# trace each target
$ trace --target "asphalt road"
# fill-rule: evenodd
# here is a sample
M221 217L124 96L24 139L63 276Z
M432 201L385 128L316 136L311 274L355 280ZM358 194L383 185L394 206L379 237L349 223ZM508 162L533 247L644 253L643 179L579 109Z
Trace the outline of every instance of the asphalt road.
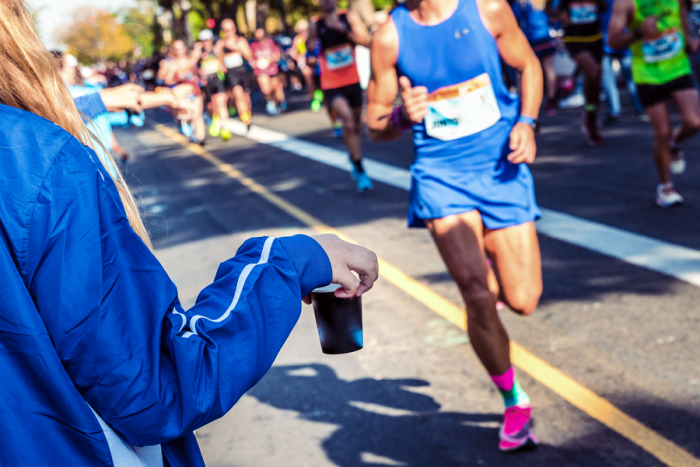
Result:
M641 466L664 465L656 455L591 416L521 370L518 376L534 403L539 449L508 455L497 451L497 434L503 403L474 354L463 332L383 278L364 298L364 349L351 355L329 356L321 353L312 312L308 306L269 374L227 415L196 433L209 467L315 466ZM545 289L538 310L526 319L505 311L500 313L512 340L690 455L690 465L700 459L700 288L677 279L540 234ZM212 280L218 263L233 255L242 241L251 236L314 233L295 217L273 205L154 127L155 122L176 127L167 113L151 112L148 127L116 131L118 139L132 154L126 177L142 200L158 256L178 286L184 305L193 304L198 292ZM700 138L685 145L689 170L675 182L687 205L664 211L653 205L655 178L650 151L651 129L626 113L623 126L603 131L606 143L600 148L588 148L578 130L580 110L569 110L544 120L537 161L532 166L538 200L543 207L700 251L700 163L694 156L700 148ZM462 302L426 230L406 229L407 192L379 182L370 193L358 194L347 172L236 135L227 143L209 138L206 150L285 200L368 247L416 281L458 305ZM254 124L331 148L342 149L342 142L332 137L326 114L309 112L300 95L286 114L273 118L255 114ZM406 170L414 154L407 134L394 144L362 143L367 157Z

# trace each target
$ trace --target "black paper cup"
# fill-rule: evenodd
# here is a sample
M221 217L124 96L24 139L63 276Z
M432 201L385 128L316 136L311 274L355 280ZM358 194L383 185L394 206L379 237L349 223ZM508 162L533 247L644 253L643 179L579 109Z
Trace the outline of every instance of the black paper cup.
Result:
M322 351L326 354L341 354L353 352L363 348L362 311L361 297L345 298L335 298L334 291L341 286L335 283L324 287L313 290L311 295Z

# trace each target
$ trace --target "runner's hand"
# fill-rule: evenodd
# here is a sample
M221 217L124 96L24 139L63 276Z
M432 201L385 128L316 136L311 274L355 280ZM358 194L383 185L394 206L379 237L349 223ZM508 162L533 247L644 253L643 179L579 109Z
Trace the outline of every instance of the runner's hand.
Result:
M409 79L405 76L402 76L398 79L402 89L403 109L411 121L417 123L422 122L427 112L427 88L423 86L412 87Z
M343 241L333 234L324 234L311 237L319 243L326 253L330 261L332 269L332 282L342 286L335 291L335 296L341 298L347 298L361 295L371 289L378 276L378 261L376 255L366 248ZM310 299L307 295L303 300L306 304L310 304ZM359 281L351 271L355 272L361 277Z
M117 87L106 89L100 92L100 96L107 110L113 112L128 109L132 109L137 112L141 112L141 106L139 100L139 96L144 92L143 88L135 84L127 84Z
M658 29L658 23L657 25L658 20L656 16L650 16L643 21L638 28L639 31L642 37L646 37L651 36L657 33Z
M694 37L687 37L686 40L688 50L692 53L693 53L697 52L700 48L700 40Z
M512 151L508 156L508 160L512 163L516 164L523 163L531 163L535 160L536 150L535 135L531 126L524 123L517 123L513 128L510 134L510 148Z

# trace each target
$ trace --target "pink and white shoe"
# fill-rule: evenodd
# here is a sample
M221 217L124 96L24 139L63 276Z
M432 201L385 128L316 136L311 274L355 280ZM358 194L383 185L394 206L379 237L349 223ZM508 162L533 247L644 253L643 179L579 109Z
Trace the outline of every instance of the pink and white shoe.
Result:
M525 407L513 406L506 409L504 416L504 421L499 432L499 449L504 452L517 450L526 446L537 446L538 440L532 432L531 411L531 407Z

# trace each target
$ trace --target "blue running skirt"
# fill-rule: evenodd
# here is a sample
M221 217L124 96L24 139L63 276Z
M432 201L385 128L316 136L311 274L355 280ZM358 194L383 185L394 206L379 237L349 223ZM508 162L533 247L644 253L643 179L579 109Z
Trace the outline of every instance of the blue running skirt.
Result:
M480 170L470 170L420 165L411 166L412 180L408 217L408 227L425 227L424 219L436 219L476 210L480 213L485 227L491 230L501 229L537 220L542 217L535 198L533 178L526 164L512 164L502 158L494 167Z

